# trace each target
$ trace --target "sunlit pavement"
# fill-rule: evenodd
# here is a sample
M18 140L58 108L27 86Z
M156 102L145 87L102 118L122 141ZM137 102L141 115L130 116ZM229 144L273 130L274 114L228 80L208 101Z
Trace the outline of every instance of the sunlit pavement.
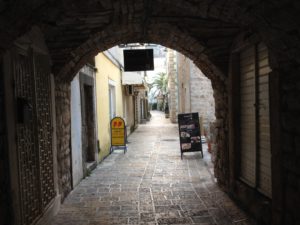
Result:
M68 225L127 224L195 224L208 225L212 224L225 225L229 224L242 225L251 224L244 213L220 190L215 182L209 154L206 150L206 145L204 145L204 159L201 159L201 152L185 153L181 161L180 154L177 124L171 124L168 119L164 119L164 113L152 111L152 118L150 122L139 127L129 138L128 150L125 155L122 150L116 150L109 156L85 179L74 189L65 201L52 225Z

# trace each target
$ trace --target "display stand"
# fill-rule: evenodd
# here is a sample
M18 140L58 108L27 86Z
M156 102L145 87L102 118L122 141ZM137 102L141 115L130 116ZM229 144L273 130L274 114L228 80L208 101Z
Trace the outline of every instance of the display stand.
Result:
M126 140L127 138L127 134L126 130L125 121L120 117L115 117L111 120L110 124L111 130L111 141L110 154L116 149L123 149L125 154L127 150Z
M189 113L185 114L178 114L178 124L180 141L181 157L182 160L183 154L185 152L193 152L200 151L203 159L203 156L201 134L200 129L199 118L198 113Z

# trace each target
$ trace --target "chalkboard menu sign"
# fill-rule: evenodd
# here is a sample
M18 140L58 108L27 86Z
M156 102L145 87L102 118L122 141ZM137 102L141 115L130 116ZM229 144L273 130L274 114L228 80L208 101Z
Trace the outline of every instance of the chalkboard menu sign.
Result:
M202 159L203 157L203 153L202 148L201 137L199 119L198 113L188 113L186 114L178 114L178 118L179 134L180 139L181 159L182 157L184 152L190 152L201 151Z

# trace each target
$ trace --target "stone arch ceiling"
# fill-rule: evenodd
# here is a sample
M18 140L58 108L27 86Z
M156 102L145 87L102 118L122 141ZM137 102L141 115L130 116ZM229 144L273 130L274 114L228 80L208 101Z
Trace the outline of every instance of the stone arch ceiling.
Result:
M128 42L154 42L162 44L180 51L200 64L212 67L213 72L226 74L230 49L233 41L239 32L249 30L260 35L272 50L293 60L300 61L298 57L300 37L298 17L300 5L297 1L284 1L274 0L264 1L254 0L250 1L234 0L121 0L91 0L37 1L29 0L25 2L18 0L0 3L0 24L1 38L0 47L2 51L11 46L13 40L28 30L34 24L38 25L43 31L53 62L53 72L62 76L73 73L89 57L116 44Z

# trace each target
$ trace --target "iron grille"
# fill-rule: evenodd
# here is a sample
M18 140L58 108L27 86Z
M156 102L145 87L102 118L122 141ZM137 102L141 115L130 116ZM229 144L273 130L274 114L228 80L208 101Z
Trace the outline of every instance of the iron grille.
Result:
M14 88L17 105L17 142L18 162L20 189L20 201L22 224L29 225L33 223L43 212L47 206L55 196L53 166L52 138L51 101L50 71L48 58L44 55L35 53L31 50L24 52L17 49L12 67L14 70ZM20 102L25 103L27 107L26 112L23 106L19 106Z

